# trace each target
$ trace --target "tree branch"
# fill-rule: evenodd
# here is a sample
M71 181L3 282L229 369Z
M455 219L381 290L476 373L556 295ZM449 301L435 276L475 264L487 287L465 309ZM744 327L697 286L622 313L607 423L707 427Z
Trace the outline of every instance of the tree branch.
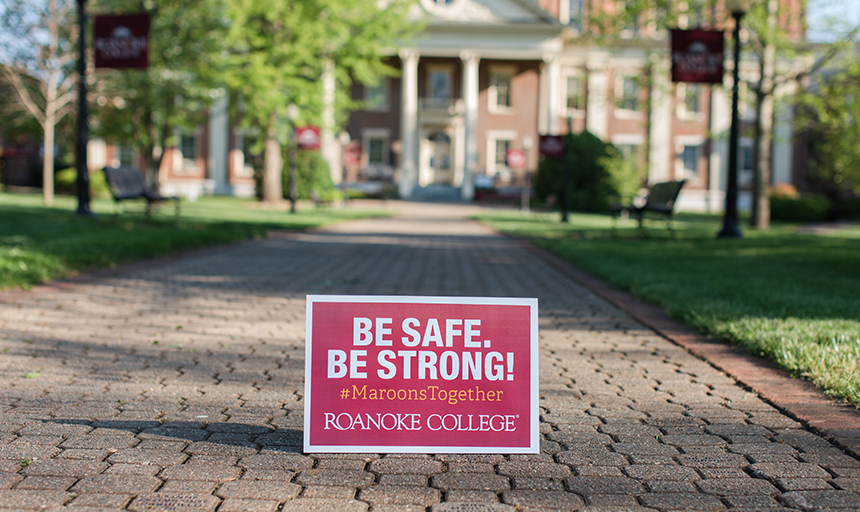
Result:
M45 116L44 112L32 98L28 89L21 78L20 71L13 69L8 66L2 66L2 70L9 80L18 95L20 102L33 117L42 125L45 120Z

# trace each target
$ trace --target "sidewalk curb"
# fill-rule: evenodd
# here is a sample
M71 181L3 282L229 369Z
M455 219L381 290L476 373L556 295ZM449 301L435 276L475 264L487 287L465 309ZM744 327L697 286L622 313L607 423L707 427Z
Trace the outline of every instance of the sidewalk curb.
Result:
M672 319L662 308L648 303L597 278L558 256L531 243L528 239L509 236L502 234L538 256L546 262L596 295L623 311L661 336L707 362L712 366L725 373L775 407L819 434L833 442L853 456L860 457L860 411L852 406L839 404L806 380L791 377L787 371L779 368L769 360L740 351L730 344L702 334Z

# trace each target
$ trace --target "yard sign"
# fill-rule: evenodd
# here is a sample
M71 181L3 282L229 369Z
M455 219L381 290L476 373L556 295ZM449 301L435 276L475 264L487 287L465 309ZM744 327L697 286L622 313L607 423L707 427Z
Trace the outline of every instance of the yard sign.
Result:
M518 298L419 297L399 296L313 296L307 296L304 452L424 453L539 453L538 406L538 299Z

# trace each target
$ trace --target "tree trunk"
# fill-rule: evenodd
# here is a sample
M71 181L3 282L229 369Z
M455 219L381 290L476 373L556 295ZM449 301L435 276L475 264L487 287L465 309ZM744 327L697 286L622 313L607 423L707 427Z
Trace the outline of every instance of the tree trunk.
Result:
M773 40L777 29L778 0L768 0L767 11L767 17L768 32L761 58L760 72L761 76L757 96L757 109L755 139L755 170L754 174L752 214L750 221L751 226L760 229L768 229L770 225L770 213L768 191L771 179L772 169L772 134L774 110L773 103L775 64L775 58L776 48Z
M55 129L55 119L53 115L45 118L43 126L44 138L43 167L43 200L45 205L49 207L53 205L54 199L54 151Z
M281 148L276 138L274 123L271 123L267 131L264 152L263 196L263 202L274 203L280 203L283 199L282 166Z

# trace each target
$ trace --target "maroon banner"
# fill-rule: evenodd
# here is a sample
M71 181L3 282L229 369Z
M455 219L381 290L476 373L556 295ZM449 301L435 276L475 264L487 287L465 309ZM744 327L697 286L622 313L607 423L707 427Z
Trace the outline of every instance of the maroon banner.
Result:
M722 83L724 71L723 63L724 57L724 33L720 31L698 29L688 30L672 29L671 34L672 66L672 82L709 83Z
M146 69L148 65L148 43L150 23L150 18L147 13L139 14L107 15L96 15L94 21L94 36L95 64L96 68L137 69Z
M306 126L304 127L296 127L295 132L298 149L307 150L318 150L320 147L320 128L315 126Z
M545 156L552 157L560 157L564 155L566 146L565 140L565 136L561 135L539 135L539 153Z

